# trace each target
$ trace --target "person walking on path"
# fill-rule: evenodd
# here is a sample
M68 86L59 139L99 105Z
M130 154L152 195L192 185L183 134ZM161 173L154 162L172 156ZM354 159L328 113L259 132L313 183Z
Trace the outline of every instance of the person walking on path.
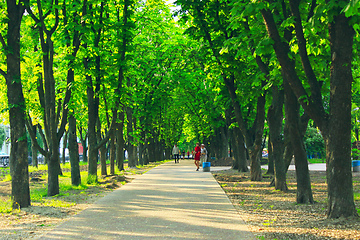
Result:
M194 162L197 168L196 171L199 171L200 160L201 150L199 144L200 146L200 143L196 143L196 146L194 150L195 153Z
M187 152L188 159L189 159L190 153L189 149Z
M175 144L173 148L172 153L174 157L175 161L175 163L179 163L179 153L180 151L176 144Z
M200 162L202 166L203 162L207 162L207 157L208 153L206 147L205 149L205 144L201 144L201 148L200 161Z
M185 150L182 150L182 155L184 161L185 159Z

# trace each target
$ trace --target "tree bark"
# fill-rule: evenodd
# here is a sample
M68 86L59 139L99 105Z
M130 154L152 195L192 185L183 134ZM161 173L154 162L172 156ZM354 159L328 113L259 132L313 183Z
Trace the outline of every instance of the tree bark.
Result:
M274 175L275 171L274 159L272 149L270 146L271 141L272 143L272 139L271 135L269 135L268 142L268 169L266 173L266 174L270 175Z
M104 146L100 147L99 152L100 150L100 160L101 170L101 174L102 176L106 176L107 174L106 156L107 150L106 145L102 145Z
M116 155L115 138L115 132L112 134L111 134L109 146L110 148L110 175L115 175L115 161Z
M232 147L234 155L234 162L233 169L237 169L240 172L249 172L247 161L247 158L245 144L243 135L238 127L232 128L234 129L229 130L229 135L231 132L231 137Z
M311 90L312 96L308 95L297 74L294 66L288 55L289 50L288 45L283 43L271 12L265 9L261 10L269 36L274 42L273 46L278 59L286 77L295 95L306 112L315 122L322 132L325 141L327 161L328 201L328 217L333 218L353 216L357 215L353 197L353 188L352 183L350 142L351 116L351 89L353 79L351 69L354 30L349 21L342 12L342 8L337 5L332 6L329 27L329 36L332 60L330 71L330 113L327 114L321 102L320 95L321 97L320 86L321 82L317 82L311 74L311 65L307 63L306 41L302 41L302 31L300 15L297 12L300 5L294 1L290 1L296 27L295 29L298 40L298 45L303 67Z
M7 87L7 92L9 111L11 141L10 160L10 170L12 186L12 205L14 209L22 208L30 206L29 174L28 173L28 153L25 120L26 116L25 111L25 102L22 89L20 65L20 27L25 8L21 0L17 5L17 1L13 0L8 0L7 3L8 25L7 34L7 47L2 36L1 37L1 43L3 48L7 49L6 54L7 73L1 70L1 74L5 76Z
M69 115L69 120L68 118L69 124L68 137L69 153L71 168L71 179L72 185L73 185L77 186L81 184L81 179L79 161L79 152L77 139L76 126L76 120L73 112L72 111Z
M32 155L32 165L37 168L38 168L38 160L37 156L38 156L37 150L35 146L36 145L32 143L31 145Z
M119 122L117 123L116 138L116 161L118 170L120 171L124 170L124 152L125 144L123 135L124 119L124 112L122 111L118 113Z
M136 167L137 161L137 156L136 147L134 144L134 140L133 133L134 135L133 122L133 113L131 108L127 106L126 110L126 114L128 122L127 123L127 136L128 142L127 146L128 154L128 166L131 167ZM155 150L155 155L152 156L156 156L156 152ZM155 148L156 150L156 146L154 146Z
M83 134L83 128L81 127L79 127L80 140L83 148L83 162L88 162L87 151L88 151L87 142L88 136L87 131L84 137Z
M258 97L256 113L256 118L254 121L253 126L249 129L246 127L243 119L242 114L241 108L236 95L236 89L234 85L234 78L224 78L225 83L227 87L233 104L234 110L235 115L241 131L244 135L249 155L250 161L250 169L251 181L261 181L262 177L260 159L261 146L264 127L265 113L265 94L259 97Z
M295 162L297 181L297 203L314 203L311 187L311 184L309 172L306 152L303 140L303 136L301 132L299 110L299 104L286 79L284 79L284 87L286 100L285 103L285 109L287 125L289 129L290 138L294 153L295 158Z
M284 160L283 156L284 148L284 144L282 136L283 111L284 95L283 91L281 91L275 84L272 88L273 96L272 103L268 111L269 136L269 149L271 149L271 154L274 160L275 174L275 189L280 190L286 193L288 189L286 183L286 172Z
M353 216L358 216L354 203L351 164L351 102L353 78L352 73L352 57L354 30L349 21L350 19L346 18L344 14L340 14L334 17L333 22L329 23L330 42L332 57L332 61L330 71L330 110L328 128L322 133L325 135L327 170L328 192L328 217L333 218Z
M66 149L68 142L68 131L65 131L65 134L63 138L63 142L62 157L62 163L65 164L66 162Z

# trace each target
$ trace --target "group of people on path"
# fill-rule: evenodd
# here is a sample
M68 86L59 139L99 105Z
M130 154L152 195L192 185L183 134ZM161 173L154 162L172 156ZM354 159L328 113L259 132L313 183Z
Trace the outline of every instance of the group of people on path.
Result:
M197 168L196 171L199 171L200 163L207 162L207 157L208 153L205 147L205 144L201 144L201 148L200 145L200 143L196 143L195 152L194 162Z
M200 166L203 162L207 162L207 159L208 153L205 147L205 144L196 143L196 146L193 153L194 153L194 162L197 168L196 167L196 171L199 171ZM173 156L175 160L175 163L179 163L180 155L180 151L179 147L175 144L172 151ZM183 156L185 156L185 151L183 151ZM188 159L189 157L189 150L188 152Z
M181 151L180 151L179 147L175 144L172 151L172 154L175 160L175 163L179 163L179 159L181 158L181 154L184 160L185 158L185 150ZM189 160L189 158L190 152L188 150L187 154Z

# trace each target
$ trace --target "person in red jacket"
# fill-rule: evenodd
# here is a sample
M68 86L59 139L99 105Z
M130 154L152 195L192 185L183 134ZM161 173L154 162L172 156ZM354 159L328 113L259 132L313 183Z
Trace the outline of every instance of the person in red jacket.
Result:
M199 171L200 162L200 158L201 152L200 143L196 143L196 146L194 151L195 153L194 162L197 168L196 171Z

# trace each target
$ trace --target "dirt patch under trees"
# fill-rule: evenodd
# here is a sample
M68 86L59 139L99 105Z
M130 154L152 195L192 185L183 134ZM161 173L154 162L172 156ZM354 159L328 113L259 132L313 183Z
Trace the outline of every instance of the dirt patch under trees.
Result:
M288 171L287 179L289 190L287 193L280 192L269 186L271 179L266 177L262 182L251 182L249 173L240 173L234 170L226 170L212 173L226 193L241 216L258 239L267 239L265 240L282 239L360 239L360 222L359 218L350 218L328 219L326 217L327 188L326 181L326 173L313 171L310 173L315 204L296 204L296 177L294 171ZM355 194L360 194L360 173L353 173L354 191ZM356 197L355 203L357 208L360 208L360 199Z

